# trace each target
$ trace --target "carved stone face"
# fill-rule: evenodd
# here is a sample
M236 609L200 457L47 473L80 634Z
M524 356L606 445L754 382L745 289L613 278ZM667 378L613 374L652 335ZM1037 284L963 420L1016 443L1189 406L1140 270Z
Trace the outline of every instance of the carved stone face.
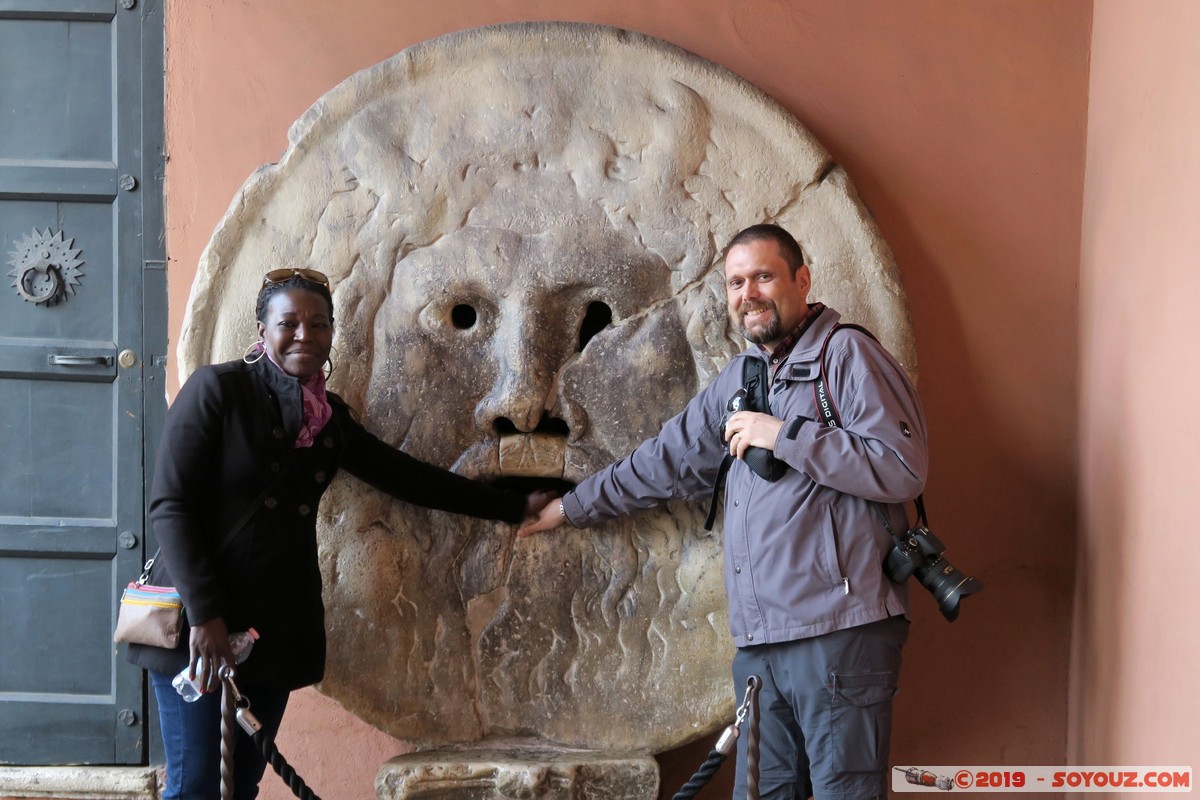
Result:
M586 401L559 392L559 374L575 365L594 339L598 348L613 332L671 296L670 271L663 260L612 228L599 211L563 194L561 200L575 205L574 217L537 233L472 223L405 257L398 265L376 324L374 378L367 404L387 402L407 411L410 421L404 436L406 449L444 459L447 452L456 454L455 471L484 479L537 477L572 482L613 455L605 448L593 458L580 453L567 460L566 449L594 439ZM592 375L593 380L622 380L628 365L615 365L610 375ZM691 370L688 353L679 367Z
M684 335L682 306L705 296L714 315L720 298L689 288L673 290L671 266L638 241L632 228L619 231L599 208L564 182L542 178L525 179L475 205L465 225L400 258L380 298L370 341L373 355L365 407L391 411L370 421L377 433L410 453L479 479L568 485L631 450L698 389L696 358ZM376 625L368 638L348 626L331 633L331 667L378 659L379 648L393 654L388 668L409 677L387 689L438 721L440 733L458 740L548 730L555 741L584 743L591 735L579 716L597 721L612 711L611 680L617 673L669 685L686 648L656 662L640 653L633 664L618 642L645 639L664 605L702 629L690 637L711 654L724 648L717 592L657 584L660 575L678 569L635 542L647 536L663 536L661 512L594 530L515 542L513 527L455 517L360 495L340 499L336 487L328 504L345 508L338 527L359 532L342 538L333 574L353 576L354 606L366 604ZM719 567L714 540L690 548L707 570ZM514 193L530 198L514 217L508 201ZM340 607L344 581L333 582L330 605ZM577 712L563 717L553 711L565 704ZM634 730L623 743L632 747L640 734ZM395 573L380 565L403 564Z
M771 220L797 233L813 267L813 296L878 333L905 364L916 363L902 293L887 250L841 169L791 116L728 72L657 40L595 25L515 24L456 34L415 47L354 76L322 98L295 125L281 164L258 171L243 189L203 256L180 349L183 368L239 356L254 326L248 309L213 298L254 296L266 263L319 268L333 278L337 326L330 386L359 411L367 429L418 458L479 478L575 481L619 458L657 431L743 344L729 330L718 248L744 226ZM323 691L369 722L402 739L430 745L512 737L593 749L660 751L712 732L730 717L733 694L719 532L704 532L705 501L677 502L602 526L514 541L514 528L397 503L353 479L339 476L321 502L319 525L330 649Z

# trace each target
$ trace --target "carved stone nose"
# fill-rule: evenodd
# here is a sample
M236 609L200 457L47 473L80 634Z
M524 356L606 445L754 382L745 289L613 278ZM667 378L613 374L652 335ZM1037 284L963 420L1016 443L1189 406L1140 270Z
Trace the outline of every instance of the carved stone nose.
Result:
M498 372L491 390L476 407L476 421L481 431L488 435L527 434L546 430L544 421L548 407L553 405L555 371L561 358L561 344L555 341L553 328L547 323L545 310L529 308L519 301L507 308L493 344ZM560 421L563 434L566 425Z
M518 372L509 367L504 368L491 392L479 404L476 415L479 426L488 433L502 435L512 433L533 433L541 422L550 388L549 378L541 379L539 375Z
M570 324L571 311L563 309L554 296L533 297L514 294L505 300L492 344L497 372L492 388L476 406L475 417L478 429L485 438L497 440L496 463L500 479L519 489L550 488L560 492L571 487L562 482L570 428L565 420L552 414L559 411L558 372L573 353L582 350L591 337L611 321L611 312L607 305L595 301L585 311L575 309L583 318L578 332Z
M569 430L565 421L550 416L546 410L554 378L528 366L525 370L506 369L501 373L492 391L477 407L477 420L485 433L497 437L499 443L498 454L499 478L538 477L560 479L563 472L565 445Z

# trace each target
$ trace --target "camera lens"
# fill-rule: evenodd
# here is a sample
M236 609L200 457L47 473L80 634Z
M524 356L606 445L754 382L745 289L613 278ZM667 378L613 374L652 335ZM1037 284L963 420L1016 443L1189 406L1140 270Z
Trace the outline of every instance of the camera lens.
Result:
M983 583L974 577L965 576L944 558L928 561L916 570L916 575L921 584L927 588L934 597L942 614L950 621L954 621L958 617L960 599L982 591Z

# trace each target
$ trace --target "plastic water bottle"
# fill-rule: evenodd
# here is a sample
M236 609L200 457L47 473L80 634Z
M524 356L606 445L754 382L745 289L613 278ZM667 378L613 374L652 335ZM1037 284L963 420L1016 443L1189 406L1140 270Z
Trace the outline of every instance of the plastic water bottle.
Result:
M189 679L189 666L185 666L181 672L172 680L172 685L185 702L195 702L201 698L205 692L200 688L199 678L203 668L203 658L197 660L196 680ZM245 632L236 632L229 635L229 643L234 655L236 665L244 662L249 655L255 641L260 637L254 627Z

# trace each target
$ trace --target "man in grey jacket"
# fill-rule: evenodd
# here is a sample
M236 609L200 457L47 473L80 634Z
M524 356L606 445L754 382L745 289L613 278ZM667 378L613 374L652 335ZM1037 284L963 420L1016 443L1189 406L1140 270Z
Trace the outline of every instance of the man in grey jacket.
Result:
M907 528L904 504L922 492L927 468L926 428L920 401L902 367L872 338L851 328L836 331L838 312L807 301L812 278L796 239L777 225L756 225L737 234L726 249L724 271L730 319L752 346L738 356L653 437L627 457L589 477L518 532L527 535L568 523L582 528L673 499L707 497L719 479L724 454L735 457L726 481L724 511L724 572L731 631L737 650L732 667L738 693L751 675L761 676L760 796L765 800L874 798L885 796L892 706L908 624L908 591L885 576L881 565L891 545L883 519L899 532ZM770 411L742 410L726 418L730 398L742 387L744 359L766 361ZM764 448L788 467L775 481L759 476L744 460L750 448ZM823 345L826 352L825 386L842 426L827 425L815 390ZM739 742L735 798L745 796L745 742Z

